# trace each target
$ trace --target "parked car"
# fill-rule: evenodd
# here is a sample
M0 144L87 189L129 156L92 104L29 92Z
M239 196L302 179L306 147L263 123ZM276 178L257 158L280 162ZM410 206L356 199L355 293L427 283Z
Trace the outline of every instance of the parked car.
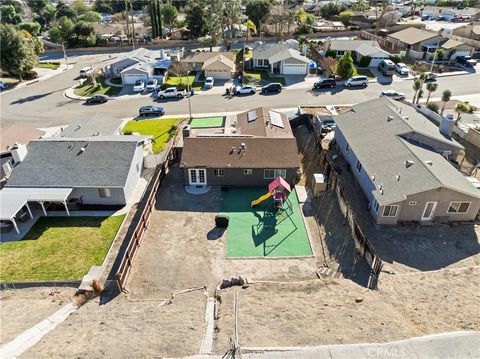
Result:
M404 63L397 63L395 66L395 71L400 75L407 75L409 74L409 70L408 66Z
M386 90L381 92L380 97L389 97L395 99L393 100L401 101L405 99L406 97L407 96L403 93L393 90Z
M8 84L6 82L0 81L0 91L2 91L8 88Z
M271 83L267 85L262 87L261 92L262 93L269 93L271 92L276 93L280 93L282 90L283 89L282 84L278 83Z
M142 92L145 88L145 82L142 80L137 80L134 85L133 90L135 92Z
M327 79L322 79L314 83L313 87L314 91L315 89L326 88L334 88L336 85L336 80L333 78L325 78Z
M93 70L92 67L85 67L81 69L80 70L80 77L82 78L86 78L91 74Z
M139 116L147 116L152 115L161 116L165 115L165 108L161 107L160 107L149 105L145 106L142 106L139 110Z
M96 95L87 99L86 102L88 104L100 103L104 103L108 101L108 97L105 95Z
M211 89L214 85L214 78L212 77L207 77L205 80L204 84L204 88L207 89Z
M346 81L345 84L346 87L359 86L367 86L368 82L368 78L365 76L354 76Z
M393 75L395 71L395 66L394 62L388 59L383 59L378 66L378 70L385 76L393 76Z
M474 67L477 63L477 61L470 56L459 56L457 57L456 57L455 61L459 64L466 67Z
M246 86L237 86L234 91L235 96L236 95L251 94L255 94L256 90L256 87L248 85L244 85Z
M180 91L175 87L170 87L158 93L158 98L162 99L169 98L182 98L186 95L185 91Z
M147 83L146 87L147 91L152 91L156 90L156 89L158 85L158 81L155 79L150 79Z
M435 15L432 13L426 13L421 16L421 20L424 21L429 20L433 20L435 19Z
M336 129L336 124L334 120L321 120L322 132L329 132Z

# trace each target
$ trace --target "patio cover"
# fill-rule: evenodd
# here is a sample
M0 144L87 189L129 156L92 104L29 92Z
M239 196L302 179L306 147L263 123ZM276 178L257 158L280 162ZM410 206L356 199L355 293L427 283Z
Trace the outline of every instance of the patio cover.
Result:
M29 201L46 202L46 201L53 202L65 202L67 198L74 188L30 188L6 187L0 191L0 220L12 220L22 207Z

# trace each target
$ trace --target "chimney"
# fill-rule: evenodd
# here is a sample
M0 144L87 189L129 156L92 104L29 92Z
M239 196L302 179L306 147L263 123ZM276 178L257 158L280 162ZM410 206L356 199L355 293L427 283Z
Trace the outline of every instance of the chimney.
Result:
M450 115L443 116L440 123L439 129L440 133L448 137L451 137L455 124L454 116L452 114L448 114Z
M14 163L17 164L22 162L26 156L28 152L27 150L27 146L23 144L16 142L12 147L10 151L13 159Z

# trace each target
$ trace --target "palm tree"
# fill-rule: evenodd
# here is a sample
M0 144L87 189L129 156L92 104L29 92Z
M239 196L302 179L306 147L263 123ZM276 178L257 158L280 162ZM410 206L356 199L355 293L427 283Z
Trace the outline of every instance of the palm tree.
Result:
M248 41L250 33L250 31L254 31L252 32L255 33L257 32L256 26L254 22L250 20L248 20L245 25L246 27L246 33L245 40L243 44L242 57L242 77L244 72L245 58L245 52L246 42Z
M413 84L413 88L415 91L414 97L413 98L412 103L416 103L417 96L419 92L421 89L422 85L422 81L420 79L416 79ZM418 103L418 100L417 101Z
M436 91L438 87L438 84L436 83L428 83L426 87L428 94L426 102L427 106L428 105L431 95L431 93Z
M426 80L426 73L424 72L422 73L421 73L418 80L420 81L420 86L417 97L416 101L417 105L419 101L421 96L420 94L422 93L423 95L423 86Z
M458 103L455 109L455 111L457 114L457 118L455 122L455 124L458 124L462 116L462 114L470 111L470 105L466 103L462 102L461 102L459 103Z
M442 110L441 108L440 116L443 116L444 110L447 102L450 101L452 94L450 90L444 90L442 94L442 96L441 100L443 103Z

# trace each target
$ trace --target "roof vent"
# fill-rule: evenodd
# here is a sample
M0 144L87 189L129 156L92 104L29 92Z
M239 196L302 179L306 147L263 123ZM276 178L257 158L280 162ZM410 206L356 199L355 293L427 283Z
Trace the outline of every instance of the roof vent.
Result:
M372 181L375 181L375 174L371 176Z
M245 150L247 148L245 143L241 143L240 148L242 149L240 150Z
M404 118L404 120L408 121L409 119L409 117L407 116L402 117Z
M396 175L396 180L399 181L400 179L400 175Z
M389 122L393 120L394 119L393 116L387 116L386 120L388 121L386 122Z
M85 147L84 147L80 148L80 149L77 155L83 154L85 151Z
M382 190L381 188L380 192L383 196L384 193L383 188Z
M405 167L408 168L414 164L414 162L410 160L406 160L404 163Z
M237 148L233 146L231 149L230 154L233 154L235 151L236 149Z
M431 160L426 160L425 163L431 166L433 166L433 161Z
M383 184L379 184L378 187L379 190L383 190Z

